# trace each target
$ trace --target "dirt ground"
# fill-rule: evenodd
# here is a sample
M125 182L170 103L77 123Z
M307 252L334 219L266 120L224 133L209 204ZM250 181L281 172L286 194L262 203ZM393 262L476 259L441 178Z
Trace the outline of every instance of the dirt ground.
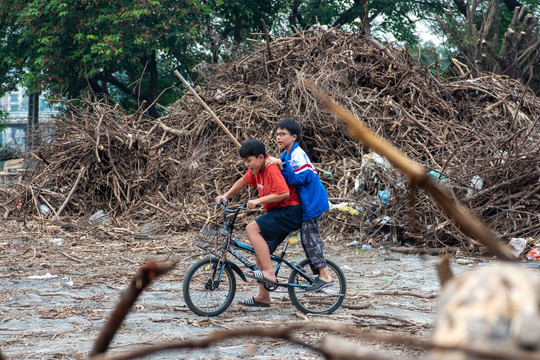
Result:
M354 239L335 236L325 238L326 255L340 265L347 279L348 291L342 307L333 314L318 316L301 314L292 305L286 292L273 293L273 306L269 309L244 308L236 302L256 292L256 284L239 282L235 300L229 309L219 317L207 318L196 316L186 306L181 294L183 274L199 257L201 251L191 245L193 234L171 235L156 235L131 232L125 229L112 229L87 232L67 232L59 227L6 222L0 231L0 329L1 349L7 359L85 359L107 318L140 266L147 260L181 260L172 272L158 279L141 296L117 334L109 352L113 354L151 344L196 339L217 330L282 326L301 323L339 325L382 334L400 334L425 338L429 337L437 309L436 295L440 289L435 264L439 257L424 255L408 255L384 249L394 245L382 243L377 249L362 250L350 244ZM262 358L321 359L320 355L309 349L278 340L254 338L241 338L201 350L189 350L153 355L152 359ZM399 358L420 358L425 354L422 349L359 339L351 339L373 351ZM318 344L329 334L321 331L303 331L297 335L310 344ZM453 271L458 274L493 260L470 257L471 265L459 265L454 262ZM302 260L302 250L298 247L289 252L287 257Z

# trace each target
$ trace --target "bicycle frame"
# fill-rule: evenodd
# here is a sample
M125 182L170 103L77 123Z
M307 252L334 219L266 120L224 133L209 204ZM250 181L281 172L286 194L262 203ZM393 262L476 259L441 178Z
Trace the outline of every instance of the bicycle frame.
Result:
M224 255L220 255L217 251L209 251L214 255L220 258L220 262L223 260L219 267L219 274L216 283L219 284L224 269L228 263L237 274L246 282L247 280L242 270L235 264L226 259L228 253L229 253L252 271L257 269L256 265L251 262L242 255L239 251L243 250L253 254L255 254L253 247L233 239L234 224L238 215L241 210L247 210L246 202L235 208L227 208L226 203L222 202L214 205L219 205L223 206L223 227L221 228L218 236L226 236L227 240L223 245L221 252ZM270 253L271 260L277 262L274 272L277 277L283 263L290 268L295 270L310 283L315 280L301 268L285 259L286 251L288 247L288 240L292 234L290 234L284 240L285 244L279 256ZM270 288L266 286L268 290L272 291L276 289L280 286L285 287L295 287L308 288L308 285L293 284L276 282L276 287ZM230 221L227 221L227 214L232 214Z

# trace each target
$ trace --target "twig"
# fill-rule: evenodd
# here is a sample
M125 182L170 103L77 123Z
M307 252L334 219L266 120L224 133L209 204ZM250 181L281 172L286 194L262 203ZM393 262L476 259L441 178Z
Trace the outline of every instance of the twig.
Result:
M56 220L67 205L71 199L81 179L86 168L85 166L82 166L80 170L77 178L70 192L66 198L62 205L52 220Z
M62 251L57 251L61 254L67 258L71 260L75 261L82 264L83 260L77 258L69 255L66 253Z
M166 273L176 265L176 262L160 263L154 261L150 261L139 269L138 274L133 278L131 283L127 289L122 293L120 300L116 307L113 311L94 344L90 357L106 352L109 345L130 309L136 301L138 297L146 287L150 285L153 280L159 276Z

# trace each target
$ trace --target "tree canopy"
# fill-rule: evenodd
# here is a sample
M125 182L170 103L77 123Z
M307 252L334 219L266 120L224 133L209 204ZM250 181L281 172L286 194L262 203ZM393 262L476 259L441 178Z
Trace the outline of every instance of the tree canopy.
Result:
M238 50L250 46L250 34L263 32L263 19L270 36L306 29L315 23L342 28L358 35L379 37L383 41L396 41L413 47L423 43L416 24L420 21L428 24L431 29L447 39L446 45L452 58L458 52L465 63L476 72L491 71L526 80L530 68L539 68L539 40L537 19L540 6L535 0L506 0L500 4L498 0L483 1L441 0L389 2L385 0L289 0L264 1L242 0L116 0L6 0L0 3L0 94L20 83L32 91L47 91L58 98L73 99L86 92L99 99L104 98L119 102L127 108L137 108L144 101L151 116L159 116L156 101L166 105L181 95L174 91L165 91L179 82L171 74L175 68L187 75L194 65L203 61L216 62L225 60Z

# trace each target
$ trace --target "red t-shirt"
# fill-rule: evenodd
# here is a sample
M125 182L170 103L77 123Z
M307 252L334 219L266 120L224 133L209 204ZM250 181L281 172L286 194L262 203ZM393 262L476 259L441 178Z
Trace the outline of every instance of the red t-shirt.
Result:
M299 205L300 202L294 185L287 185L279 168L277 165L271 165L264 168L256 174L253 174L249 169L243 177L243 180L250 186L257 188L259 197L261 197L272 194L281 194L288 191L290 194L288 198L277 202L262 204L263 208L267 211L273 208L280 208L295 205Z

